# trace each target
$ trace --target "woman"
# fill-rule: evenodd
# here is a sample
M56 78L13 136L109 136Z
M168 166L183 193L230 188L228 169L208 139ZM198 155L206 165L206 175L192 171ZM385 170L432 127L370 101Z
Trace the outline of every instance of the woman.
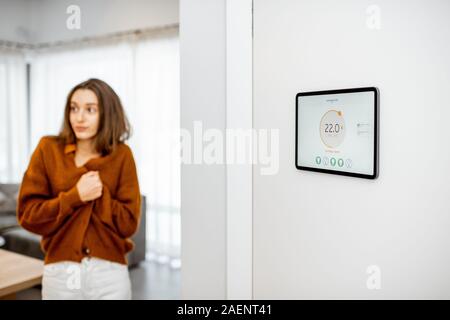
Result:
M21 185L18 202L18 221L25 229L43 236L41 246L45 253L45 262L42 286L42 299L130 299L132 294L127 265L126 254L133 249L133 244L129 239L137 229L140 221L140 193L135 164L131 150L124 142L129 136L129 125L119 98L109 85L99 79L90 79L72 88L68 96L65 108L63 125L59 136L42 138L32 156Z

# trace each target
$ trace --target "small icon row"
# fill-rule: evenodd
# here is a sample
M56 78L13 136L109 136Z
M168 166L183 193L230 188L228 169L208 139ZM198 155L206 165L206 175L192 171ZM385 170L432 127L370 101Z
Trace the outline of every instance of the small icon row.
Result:
M324 164L322 165L326 166L330 165L335 168L336 164L340 167L343 167L344 165L344 159L341 158L337 159L333 157L329 158L326 156L323 157L317 156L315 159L316 164L319 165ZM352 163L351 159L346 159L345 161L345 165L347 168L351 168L352 167Z

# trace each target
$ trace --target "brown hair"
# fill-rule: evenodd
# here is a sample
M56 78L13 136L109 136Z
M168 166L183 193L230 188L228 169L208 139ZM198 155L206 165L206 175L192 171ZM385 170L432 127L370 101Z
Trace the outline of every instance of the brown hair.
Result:
M76 137L70 122L70 113L71 99L76 90L81 89L88 89L94 92L97 97L99 106L99 122L98 131L94 139L96 150L104 156L112 152L118 144L122 143L130 137L131 133L131 128L126 116L120 99L113 89L104 81L92 78L75 86L68 95L65 107L63 125L59 137L66 144L76 143Z

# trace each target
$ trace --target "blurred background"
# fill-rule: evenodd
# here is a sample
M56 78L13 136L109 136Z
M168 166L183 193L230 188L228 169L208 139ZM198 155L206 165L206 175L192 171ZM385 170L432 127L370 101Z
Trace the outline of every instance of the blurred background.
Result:
M138 252L144 253L139 257L134 257L132 270L133 298L165 299L178 298L180 258L180 170L178 146L180 125L180 77L178 0L98 0L94 1L26 0L0 0L0 207L8 202L8 190L14 199L14 186L20 183L31 154L41 137L58 133L62 122L65 100L70 89L78 83L93 77L106 81L120 96L134 133L128 143L132 149L136 160L141 191L146 200L145 223L136 242ZM29 248L29 244L37 240L14 229L11 220L3 223L4 248L27 254L28 249L31 256L40 255ZM5 218L0 213L0 227ZM27 245L18 245L19 238ZM40 298L31 294L27 298Z

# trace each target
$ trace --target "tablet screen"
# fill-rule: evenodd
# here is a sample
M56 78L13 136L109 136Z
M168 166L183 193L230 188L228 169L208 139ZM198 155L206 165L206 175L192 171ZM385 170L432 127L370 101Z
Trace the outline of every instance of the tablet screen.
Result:
M301 170L307 170L345 175L373 179L377 177L378 169L378 91L374 86L369 88L361 88L298 93L296 99L296 167Z

